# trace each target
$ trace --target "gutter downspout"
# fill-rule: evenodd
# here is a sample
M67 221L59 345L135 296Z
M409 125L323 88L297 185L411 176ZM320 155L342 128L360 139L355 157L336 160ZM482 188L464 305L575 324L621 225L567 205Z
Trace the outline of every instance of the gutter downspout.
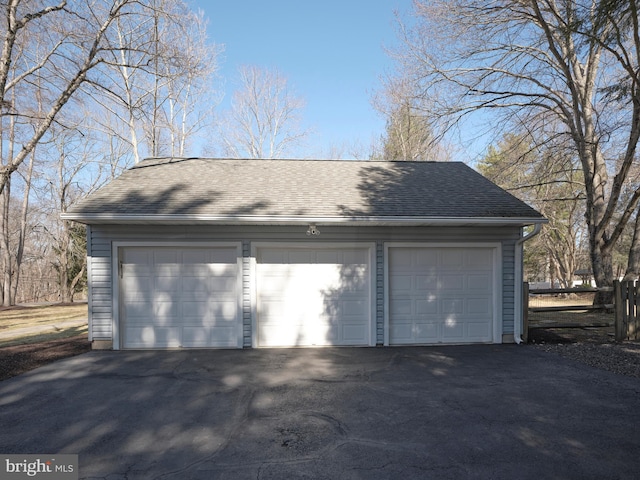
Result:
M542 224L540 223L536 223L532 232L516 241L515 248L515 259L514 288L514 339L517 344L521 344L522 340L521 336L522 332L522 323L523 319L522 315L523 301L523 291L522 287L523 271L523 244L541 232Z

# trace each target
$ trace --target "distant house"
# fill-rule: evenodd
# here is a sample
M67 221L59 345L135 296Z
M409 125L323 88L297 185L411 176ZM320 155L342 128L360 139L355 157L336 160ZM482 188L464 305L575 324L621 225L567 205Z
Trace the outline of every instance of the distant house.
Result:
M498 343L519 341L522 320L519 306L522 275L522 227L546 222L542 215L462 163L161 158L141 162L64 214L64 218L88 225L89 336L96 348L131 349L345 345L351 346Z

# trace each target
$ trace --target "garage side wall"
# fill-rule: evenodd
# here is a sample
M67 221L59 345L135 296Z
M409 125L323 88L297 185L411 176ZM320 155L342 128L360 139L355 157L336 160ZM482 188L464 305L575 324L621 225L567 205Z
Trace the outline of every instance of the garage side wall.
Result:
M112 242L143 242L152 245L156 242L168 243L203 242L240 242L242 246L242 297L243 347L252 346L252 329L251 310L253 305L251 282L251 245L255 242L281 242L284 246L288 242L326 243L331 242L349 244L373 243L375 247L374 255L376 263L372 268L375 285L374 312L376 325L375 332L376 343L380 345L384 343L384 245L388 242L465 242L500 242L502 249L502 322L503 338L507 341L513 337L514 327L515 243L520 237L520 228L490 228L396 227L333 227L318 225L320 236L306 236L307 226L214 226L92 225L88 232L89 270L90 337L96 348L111 348L114 318L113 303L114 288L112 270Z
M503 314L503 338L510 343L513 341L515 312L515 250L516 240L506 240L502 242L502 284L503 300L502 304ZM522 284L522 279L519 279L518 284Z
M112 254L111 249L111 238L95 226L88 229L88 270L89 296L88 301L89 309L90 339L98 345L102 342L111 342L113 334L112 326L113 322L112 300L113 296L111 273Z

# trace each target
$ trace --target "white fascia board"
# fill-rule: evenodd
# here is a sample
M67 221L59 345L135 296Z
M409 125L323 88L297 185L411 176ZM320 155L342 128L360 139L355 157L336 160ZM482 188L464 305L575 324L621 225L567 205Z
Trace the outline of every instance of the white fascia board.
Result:
M218 216L196 215L141 215L113 214L85 214L63 213L60 217L64 220L71 220L89 224L201 224L234 225L294 225L314 223L326 226L353 226L365 224L372 226L388 226L393 225L420 226L522 226L549 223L547 219L541 218L513 217L390 217L369 216L347 217L253 216Z

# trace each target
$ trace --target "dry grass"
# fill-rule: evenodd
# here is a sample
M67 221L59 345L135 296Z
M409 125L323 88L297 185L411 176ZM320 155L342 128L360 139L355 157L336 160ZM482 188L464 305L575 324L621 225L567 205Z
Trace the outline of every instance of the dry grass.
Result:
M560 343L587 342L606 343L614 340L614 329L613 325L615 318L614 312L602 310L573 310L571 311L536 312L529 311L529 339L535 343ZM534 295L529 298L529 307L592 306L594 293L579 293L566 295ZM554 325L561 325L565 328L553 328ZM570 325L575 325L574 329L565 327ZM605 327L601 325L611 325Z
M594 293L580 293L576 294L572 294L552 295L553 294L533 295L529 295L529 307L540 307L586 305L585 306L593 305Z
M0 309L0 333L3 337L0 341L0 347L28 344L43 342L87 334L87 326L86 321L88 313L86 303L63 304L28 306L17 306Z

